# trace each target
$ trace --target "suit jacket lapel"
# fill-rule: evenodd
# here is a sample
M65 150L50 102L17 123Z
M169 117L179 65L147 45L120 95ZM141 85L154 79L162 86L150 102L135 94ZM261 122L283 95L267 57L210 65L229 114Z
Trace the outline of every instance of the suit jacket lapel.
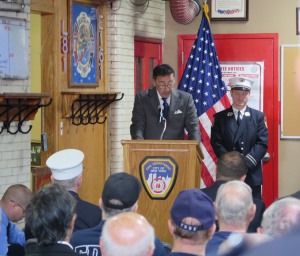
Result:
M247 128L248 120L250 120L251 115L250 112L249 108L247 106L243 117L241 121L236 134L234 140L234 145L243 134ZM248 113L250 114L245 114Z
M232 107L230 107L227 112L227 119L226 119L228 123L229 128L233 138L235 137L238 127L233 111Z
M160 102L158 98L157 91L156 93L156 88L151 88L153 89L149 89L148 92L149 100L152 108L156 110L154 111L157 111L158 115L159 110Z
M173 89L172 92L170 106L168 118L168 120L171 115L173 117L175 112L178 108L180 100L180 98L178 93L176 89Z

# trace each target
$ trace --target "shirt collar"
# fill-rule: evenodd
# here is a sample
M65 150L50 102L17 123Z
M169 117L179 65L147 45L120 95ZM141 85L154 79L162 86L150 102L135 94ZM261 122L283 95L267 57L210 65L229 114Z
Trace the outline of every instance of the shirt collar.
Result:
M158 90L156 90L161 106L163 103L162 97L159 93ZM170 106L170 102L171 96L167 98L166 101Z
M243 115L244 117L244 114L246 110L247 106L246 106L241 110L240 110L237 109L232 106L233 111L236 117L239 110L240 111L242 117Z
M69 246L73 251L73 248L71 244L65 241L57 241L58 244L63 244Z

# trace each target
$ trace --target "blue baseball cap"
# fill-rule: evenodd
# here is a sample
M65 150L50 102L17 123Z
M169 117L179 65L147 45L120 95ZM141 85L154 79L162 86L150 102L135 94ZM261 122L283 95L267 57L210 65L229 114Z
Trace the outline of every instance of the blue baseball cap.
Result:
M202 230L208 230L215 222L215 211L213 203L211 199L203 192L199 189L188 189L180 192L174 201L173 205L170 212L173 222L179 227L185 230L196 232ZM184 219L189 217L194 218L198 220L202 225L190 225L183 222Z

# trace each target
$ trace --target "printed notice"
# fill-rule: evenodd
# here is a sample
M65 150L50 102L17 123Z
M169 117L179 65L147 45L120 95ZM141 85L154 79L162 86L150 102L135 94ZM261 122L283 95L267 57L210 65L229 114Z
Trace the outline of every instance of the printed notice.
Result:
M13 19L0 17L0 74L0 78L5 79L26 79L29 77L28 60L28 36L26 32L26 24L25 20L17 19Z

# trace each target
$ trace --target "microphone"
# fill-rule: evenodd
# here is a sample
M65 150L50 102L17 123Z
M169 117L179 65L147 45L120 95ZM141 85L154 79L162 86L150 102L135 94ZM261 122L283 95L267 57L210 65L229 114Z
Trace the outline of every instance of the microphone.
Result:
M166 121L163 115L163 108L165 108L161 105L158 105L159 112L159 116L158 123L162 123Z
M163 115L163 111L164 107L161 105L158 106L159 112L159 123L163 123L164 125L162 132L160 136L160 140L162 140L164 134L166 129L167 124L167 120L166 119Z

